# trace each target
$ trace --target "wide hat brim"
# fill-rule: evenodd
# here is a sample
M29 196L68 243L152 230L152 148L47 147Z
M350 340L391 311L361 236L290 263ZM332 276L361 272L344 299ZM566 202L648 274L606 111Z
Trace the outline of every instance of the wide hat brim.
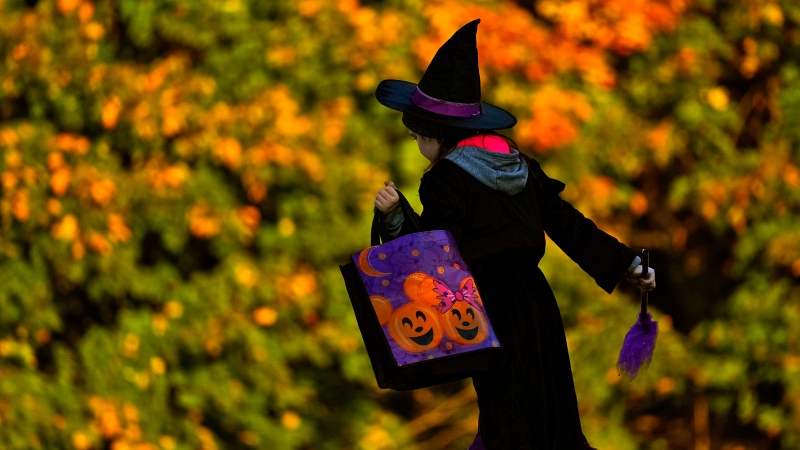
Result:
M411 113L431 122L456 128L483 130L494 130L511 128L518 122L515 116L503 109L486 102L480 101L481 113L470 117L462 117L448 116L431 112L420 107L413 103L411 99L413 94L417 88L417 84L400 80L384 80L379 83L375 93L378 102L389 108L406 113Z

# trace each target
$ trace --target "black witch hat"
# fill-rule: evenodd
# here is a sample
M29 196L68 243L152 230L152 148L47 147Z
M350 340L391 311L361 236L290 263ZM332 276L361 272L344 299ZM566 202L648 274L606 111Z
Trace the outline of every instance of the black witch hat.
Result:
M382 80L376 90L376 98L381 104L395 110L412 114L420 119L453 128L484 130L492 130L509 128L515 125L517 121L513 115L503 109L480 100L481 93L476 40L477 29L480 18L465 25L443 44L432 59L419 84L398 80Z

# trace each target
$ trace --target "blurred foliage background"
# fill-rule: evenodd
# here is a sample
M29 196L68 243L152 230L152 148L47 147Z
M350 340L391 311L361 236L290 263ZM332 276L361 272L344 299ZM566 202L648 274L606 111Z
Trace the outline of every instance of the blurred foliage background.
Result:
M469 381L408 393L378 390L337 267L367 244L373 197L386 179L413 194L426 164L394 112L379 105L372 95L379 80L390 78L417 81L436 49L462 24L481 17L478 40L485 100L507 108L521 119L509 133L555 177L568 184L563 196L626 244L650 248L660 287L649 297L662 329L652 366L632 382L619 378L614 365L622 340L638 311L638 291L623 286L609 297L552 244L542 265L557 295L566 326L585 434L601 449L800 449L800 4L794 0L65 0L0 0L0 420L1 449L466 449L477 429L477 406Z

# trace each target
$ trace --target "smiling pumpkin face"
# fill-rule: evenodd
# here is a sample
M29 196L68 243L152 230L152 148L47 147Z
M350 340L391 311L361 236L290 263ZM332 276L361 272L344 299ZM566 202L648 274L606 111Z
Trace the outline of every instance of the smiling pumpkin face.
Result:
M480 343L487 338L488 326L486 318L483 312L477 308L464 301L458 301L453 304L452 308L442 315L444 329L449 337L455 342L462 345L475 345Z
M413 302L399 308L393 312L388 324L388 329L392 337L399 346L409 352L418 353L434 348L439 344L443 336L442 327L438 317L439 313L431 307L418 303Z

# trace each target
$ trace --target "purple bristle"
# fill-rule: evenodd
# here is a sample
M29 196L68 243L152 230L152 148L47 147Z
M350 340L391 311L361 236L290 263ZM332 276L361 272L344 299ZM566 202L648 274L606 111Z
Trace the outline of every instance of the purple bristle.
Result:
M630 374L630 380L634 379L642 367L647 368L652 360L654 350L658 333L658 321L653 321L650 312L643 314L639 312L637 321L630 329L626 335L618 358L617 367L620 372L625 372Z

